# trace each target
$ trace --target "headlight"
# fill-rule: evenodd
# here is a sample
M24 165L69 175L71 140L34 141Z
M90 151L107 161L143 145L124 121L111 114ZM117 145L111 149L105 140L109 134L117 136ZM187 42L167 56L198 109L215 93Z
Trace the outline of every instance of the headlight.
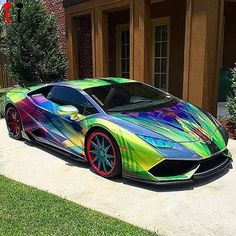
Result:
M149 137L148 136L138 135L138 137L139 137L148 143L156 148L173 148L174 144L174 142L170 140L166 140L160 139Z
M176 160L201 160L201 158L200 156L189 149L180 144L176 142L170 141L172 140L167 140L150 137L142 135L136 135L151 145L155 148L159 150L157 151L160 153L168 159L171 160L171 159Z

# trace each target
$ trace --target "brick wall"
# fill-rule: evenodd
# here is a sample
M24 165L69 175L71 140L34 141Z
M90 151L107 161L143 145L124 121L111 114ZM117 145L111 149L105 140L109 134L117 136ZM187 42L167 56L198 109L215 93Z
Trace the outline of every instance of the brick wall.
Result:
M84 78L93 76L93 72L92 51L92 45L91 22L91 16L87 15L89 16L84 16L77 19L76 21L78 41L78 54L79 74L79 78L73 78L75 79ZM48 13L55 13L57 16L57 26L59 41L61 47L64 53L66 53L66 41L65 20L65 16L63 4L63 0L41 0L46 7Z
M92 48L92 40L91 21L91 17L90 15L86 15L78 18L76 23L77 27L78 47L78 54L79 74L79 78L88 78L93 77L93 69Z
M66 53L66 41L65 24L65 15L63 5L63 0L41 0L44 5L45 5L47 10L49 14L51 13L55 13L57 17L57 26L59 41L61 47L64 53Z

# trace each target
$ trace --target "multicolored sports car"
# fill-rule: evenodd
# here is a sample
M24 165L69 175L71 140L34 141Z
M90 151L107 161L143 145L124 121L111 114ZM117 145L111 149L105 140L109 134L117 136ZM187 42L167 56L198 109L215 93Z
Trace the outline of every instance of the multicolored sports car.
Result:
M9 135L15 139L23 138L35 141L57 150L77 160L88 161L95 172L104 177L114 177L120 175L127 178L158 184L169 184L190 181L212 175L229 167L232 160L231 155L227 149L228 136L225 130L213 116L200 110L196 107L165 92L146 84L132 80L120 78L100 78L61 82L25 88L16 88L7 93L8 102L5 109L6 119Z

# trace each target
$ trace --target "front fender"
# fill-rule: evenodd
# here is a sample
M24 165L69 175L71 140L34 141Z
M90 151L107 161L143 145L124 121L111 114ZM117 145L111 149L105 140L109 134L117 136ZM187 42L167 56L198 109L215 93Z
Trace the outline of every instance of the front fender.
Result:
M141 177L143 175L149 175L147 171L154 166L160 162L165 159L163 155L150 145L140 138L135 134L110 121L100 117L92 117L83 121L83 127L85 127L85 132L86 132L93 127L100 127L106 130L114 137L119 147L121 155L122 161L122 168L124 173L131 175L136 175ZM147 179L153 178L150 174Z

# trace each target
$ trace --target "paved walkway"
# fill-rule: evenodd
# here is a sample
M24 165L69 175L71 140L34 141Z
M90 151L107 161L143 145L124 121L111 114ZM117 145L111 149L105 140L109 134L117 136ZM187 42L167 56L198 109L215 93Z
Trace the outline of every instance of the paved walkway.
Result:
M116 217L141 227L156 231L162 235L174 236L191 235L205 235L209 236L236 235L236 170L233 169L223 176L210 183L195 187L185 187L177 190L139 184L121 179L113 180L109 180L102 178L91 172L86 164L81 164L67 159L56 153L29 142L21 142L13 140L8 137L4 122L0 119L0 173L8 177L24 183L55 194L80 204L84 206L98 210L108 215ZM230 141L229 147L236 158L236 141Z

